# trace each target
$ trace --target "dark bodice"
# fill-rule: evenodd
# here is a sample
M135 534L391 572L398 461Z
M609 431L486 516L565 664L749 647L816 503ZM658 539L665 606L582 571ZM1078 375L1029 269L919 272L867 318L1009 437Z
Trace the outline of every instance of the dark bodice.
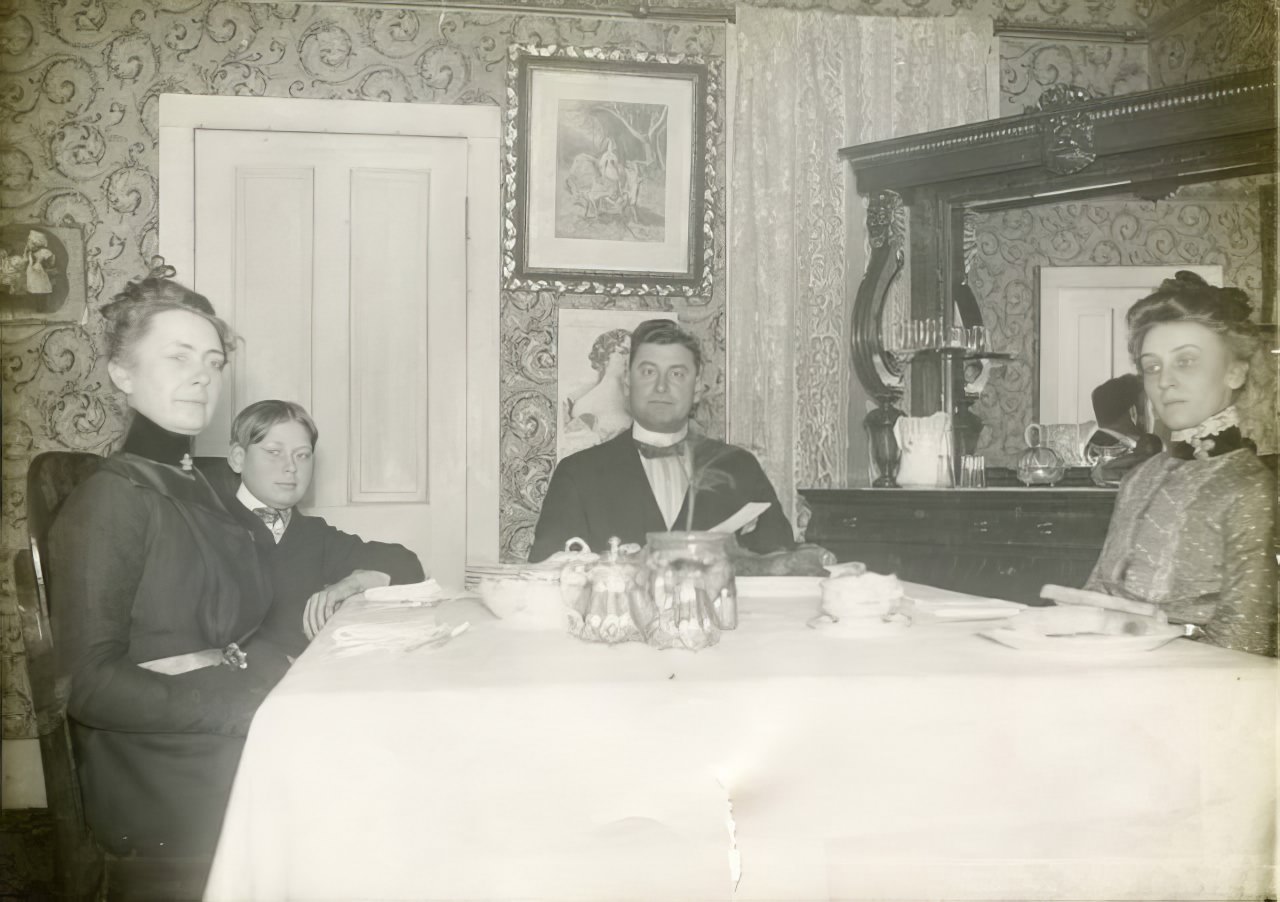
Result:
M147 421L136 424L124 451L110 458L67 499L51 531L52 612L61 672L70 680L69 713L73 720L86 813L98 837L113 850L158 853L206 851L213 842L251 715L287 667L284 655L266 645L255 652L246 670L217 666L170 676L136 666L152 660L222 646L250 635L264 619L271 596L258 566L250 534L227 513L202 476L172 459L182 446Z

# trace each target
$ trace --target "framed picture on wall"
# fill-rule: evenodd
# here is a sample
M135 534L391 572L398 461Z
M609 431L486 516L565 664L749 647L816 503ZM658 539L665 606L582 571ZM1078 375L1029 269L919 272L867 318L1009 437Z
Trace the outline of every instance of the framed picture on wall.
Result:
M34 223L0 226L0 325L80 321L86 308L85 242L81 231L74 227L54 227Z
M504 154L504 282L508 288L603 294L710 294L713 257L714 168L719 122L707 118L718 88L712 66L678 55L555 47L512 47Z

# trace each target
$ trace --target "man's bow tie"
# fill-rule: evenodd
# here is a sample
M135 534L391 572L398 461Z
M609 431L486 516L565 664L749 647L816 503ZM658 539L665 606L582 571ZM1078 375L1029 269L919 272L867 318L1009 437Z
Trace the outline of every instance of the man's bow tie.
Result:
M683 455L687 446L687 439L683 439L673 444L664 446L655 445L635 439L635 445L642 456L649 459Z

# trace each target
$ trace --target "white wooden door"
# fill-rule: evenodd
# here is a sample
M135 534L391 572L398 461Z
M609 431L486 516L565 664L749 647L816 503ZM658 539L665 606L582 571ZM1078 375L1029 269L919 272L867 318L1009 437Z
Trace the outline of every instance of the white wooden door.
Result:
M466 220L467 144L466 139L218 129L195 131L195 283L244 340L233 358L216 420L197 444L201 454L224 454L234 413L255 400L278 398L300 402L313 414L320 431L313 487L302 506L339 528L372 539L400 542L418 553L429 573L447 585L460 586L466 554Z
M1135 370L1127 349L1126 314L1131 306L1181 269L1191 270L1215 285L1222 285L1222 268L1215 266L1142 266L1042 267L1040 271L1040 421L1044 423L1082 423L1095 419L1091 399L1093 389L1112 378Z

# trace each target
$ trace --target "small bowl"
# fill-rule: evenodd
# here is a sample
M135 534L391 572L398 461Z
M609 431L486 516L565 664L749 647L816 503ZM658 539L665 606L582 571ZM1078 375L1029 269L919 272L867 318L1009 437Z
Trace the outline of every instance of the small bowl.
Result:
M505 579L482 579L478 588L479 593L486 605L504 624L513 628L529 630L564 631L567 625L566 611L561 598L559 582L543 580Z
M819 583L822 594L821 613L838 618L875 618L887 616L900 608L904 602L901 588L894 577L871 573L865 573L858 577L830 577ZM857 587L867 588L896 587L899 592L895 597L851 600L841 599L842 589L851 583Z

